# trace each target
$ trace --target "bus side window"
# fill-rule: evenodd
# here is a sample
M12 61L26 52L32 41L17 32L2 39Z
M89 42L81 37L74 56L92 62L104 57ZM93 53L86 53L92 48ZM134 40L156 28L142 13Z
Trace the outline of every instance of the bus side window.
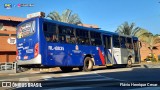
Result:
M115 35L113 37L113 47L118 48L120 48L120 45L119 36Z
M127 48L132 49L133 49L132 39L128 37L127 40Z
M63 35L59 35L59 42L64 43L65 43L65 36Z
M97 45L95 43L95 39L92 38L91 41L91 45Z
M50 37L49 34L48 34L44 32L46 40L46 41L50 41Z
M71 37L71 43L76 43L76 38L75 37Z
M70 36L67 36L66 34L66 43L71 43L71 41Z
M61 42L70 43L75 43L75 38L74 29L72 27L64 26L60 26L58 27L59 31L59 40L60 38ZM61 37L62 36L64 37Z
M88 31L86 30L80 29L76 29L77 43L79 44L86 45L90 45Z
M47 32L47 23L44 23L43 26L43 31L46 32Z
M50 42L58 42L58 40L57 36L53 34L50 40L52 41Z
M101 37L101 33L97 32L90 31L92 32L90 32L91 38L91 45L99 46L102 45Z
M57 36L56 28L56 24L52 23L44 22L43 24L43 28L44 34L46 41L51 42L55 42L56 41L57 43L58 40L56 34Z
M126 48L126 38L121 36L120 39L121 48Z

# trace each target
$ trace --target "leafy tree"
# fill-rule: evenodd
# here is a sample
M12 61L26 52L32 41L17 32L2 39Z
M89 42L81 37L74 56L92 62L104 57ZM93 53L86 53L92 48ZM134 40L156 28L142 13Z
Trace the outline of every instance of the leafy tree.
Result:
M68 23L73 24L77 24L75 25L81 24L82 24L82 23L78 15L79 14L72 14L72 11L68 9L66 10L61 14L63 15L61 15L56 11L52 11L54 12L49 13L47 17L52 18L50 19L55 20Z
M139 37L140 40L146 42L149 46L149 48L151 52L152 55L153 53L153 47L155 47L155 44L160 43L160 39L159 35L155 35L151 33L145 33Z
M155 35L151 33L145 33L139 37L140 40L146 42L149 46L150 51L152 58L153 61L155 57L153 55L153 49L157 43L160 43L160 38L158 34Z
M140 37L141 35L148 32L148 31L139 27L135 27L135 24L133 23L129 24L128 22L124 22L123 24L119 26L115 32L117 32L124 35L128 35Z

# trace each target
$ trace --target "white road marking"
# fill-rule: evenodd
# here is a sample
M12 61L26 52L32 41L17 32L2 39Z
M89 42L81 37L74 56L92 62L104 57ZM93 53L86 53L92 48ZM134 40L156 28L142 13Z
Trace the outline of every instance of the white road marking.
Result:
M42 76L41 75L42 79L47 80L53 79L53 77L46 75L48 76Z
M84 79L88 78L86 79L98 78L99 77L100 79L100 76L87 76L83 77L70 77L62 78L60 77L56 78L52 78L48 79L49 81L56 80L64 80L68 79L72 80L77 79ZM102 77L101 76L101 78L102 78Z
M108 69L104 70L98 70L95 72L100 73L106 73L117 72L130 71L134 69L135 68L118 68L116 69L110 69L106 70Z
M99 76L103 77L107 79L109 78L115 80L122 81L126 81L124 80L113 78L108 77L101 75L94 71L95 74Z
M29 81L29 79L27 78L20 78L19 81Z
M59 80L69 80L67 79L72 80L76 81L74 80L78 81L77 80L81 81L85 80L83 81L93 81L108 80L113 80L122 81L126 81L124 80L118 79L104 76L97 73L98 72L92 71L94 72L91 72L87 73L89 72L78 73L73 75L69 74L62 74L59 76L65 76L63 77L58 77L54 78L50 76L42 76L43 79L48 81ZM83 76L78 76L80 75L85 75ZM71 76L76 76L74 77L69 77ZM92 75L89 75L90 74Z
M72 76L68 74L67 74L63 74L60 76Z

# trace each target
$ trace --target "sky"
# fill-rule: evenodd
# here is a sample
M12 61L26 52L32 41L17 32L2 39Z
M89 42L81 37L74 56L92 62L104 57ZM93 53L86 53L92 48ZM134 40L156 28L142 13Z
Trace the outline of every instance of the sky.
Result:
M27 15L28 14L41 11L46 13L44 14L48 15L50 12L55 11L62 13L64 10L69 9L73 11L71 12L78 14L83 24L95 24L99 26L102 30L110 31L114 32L117 28L119 26L125 22L126 21L130 23L135 23L136 27L140 27L145 29L153 33L154 34L160 34L160 0L0 0L0 15L13 16L22 17L26 17ZM34 6L32 7L17 7L18 4L34 4ZM12 4L12 8L8 9L4 8L4 4Z

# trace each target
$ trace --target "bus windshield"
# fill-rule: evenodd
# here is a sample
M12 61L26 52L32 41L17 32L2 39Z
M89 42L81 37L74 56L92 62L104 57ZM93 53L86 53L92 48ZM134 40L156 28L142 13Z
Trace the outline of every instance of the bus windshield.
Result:
M35 33L35 21L32 21L25 23L21 25L17 28L17 37L18 39L26 37L31 35Z

